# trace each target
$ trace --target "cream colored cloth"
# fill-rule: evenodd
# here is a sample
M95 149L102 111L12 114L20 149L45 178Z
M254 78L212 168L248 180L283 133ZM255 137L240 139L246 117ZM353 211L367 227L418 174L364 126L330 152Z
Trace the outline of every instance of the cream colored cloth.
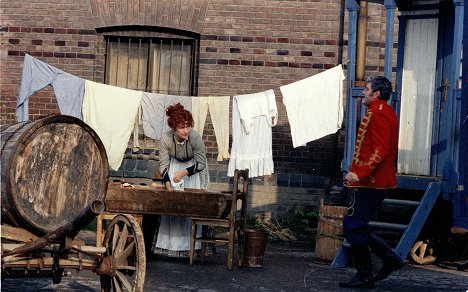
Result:
M194 120L194 129L202 136L204 128L207 114L209 109L218 147L218 152L217 161L221 161L230 158L229 149L229 110L230 96L200 96L196 97L192 97L192 113Z
M134 126L141 100L142 92L108 85L85 80L85 91L83 101L83 121L89 125L97 133L104 145L108 157L109 165L112 170L117 170L121 163L131 134Z
M341 65L302 80L280 87L283 97L283 102L286 108L288 119L290 124L293 147L297 147L330 134L334 133L341 128L343 117L343 80L345 79Z

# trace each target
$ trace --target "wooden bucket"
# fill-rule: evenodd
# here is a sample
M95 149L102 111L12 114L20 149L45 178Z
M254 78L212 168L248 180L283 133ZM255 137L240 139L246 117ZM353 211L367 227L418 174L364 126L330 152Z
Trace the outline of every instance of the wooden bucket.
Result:
M245 229L245 246L244 257L243 262L245 266L252 267L263 267L263 260L267 242L268 237L268 233L263 230Z
M319 218L315 250L315 258L323 260L332 261L336 255L343 242L343 229L342 222L348 208L341 206L328 206L321 204L319 212Z
M0 144L2 217L6 218L9 223L15 226L24 228L39 236L55 230L74 221L73 229L78 231L91 222L95 215L91 210L91 204L96 200L104 201L108 183L108 164L107 157L104 147L97 134L87 125L79 119L68 116L53 116L28 122L24 122L10 125L4 125L0 128L1 140Z

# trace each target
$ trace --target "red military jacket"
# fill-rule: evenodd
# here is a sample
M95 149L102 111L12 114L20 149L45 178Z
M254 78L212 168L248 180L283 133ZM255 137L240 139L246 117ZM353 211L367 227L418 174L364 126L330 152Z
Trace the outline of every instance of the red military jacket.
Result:
M354 172L359 178L359 182L352 184L348 184L349 187L361 187L383 189L392 188L396 188L395 162L398 151L398 120L394 111L384 100L375 100L370 104L366 113L362 120L359 129L352 164L349 171Z

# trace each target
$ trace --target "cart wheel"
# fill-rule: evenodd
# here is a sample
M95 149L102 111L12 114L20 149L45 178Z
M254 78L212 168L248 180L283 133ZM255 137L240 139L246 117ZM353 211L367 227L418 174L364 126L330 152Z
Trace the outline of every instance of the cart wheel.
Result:
M411 258L417 263L423 265L429 264L433 263L436 259L436 258L433 254L433 249L431 245L431 244L426 241L421 240L416 242L415 243L410 252Z
M138 292L143 291L146 269L146 263L144 239L140 226L131 215L121 215L116 216L112 221L107 229L104 237L103 246L107 249L104 257L110 258L112 262L112 266L115 267L115 273L112 273L113 276L101 275L101 291L105 292L110 291L134 291Z

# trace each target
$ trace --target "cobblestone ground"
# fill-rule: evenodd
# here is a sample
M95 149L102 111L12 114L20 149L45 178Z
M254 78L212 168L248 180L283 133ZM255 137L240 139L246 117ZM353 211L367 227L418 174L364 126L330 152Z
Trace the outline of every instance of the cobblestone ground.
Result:
M164 258L154 257L147 258L147 268L145 286L145 291L201 291L205 292L216 291L347 291L338 287L339 281L346 281L355 274L353 268L333 269L329 264L314 262L314 253L307 243L268 243L262 268L235 268L230 272L225 269L226 250L219 246L217 255L207 257L204 264L196 262L193 268L189 267L188 260L169 260ZM396 275L391 275L388 279L377 283L375 291L468 291L468 271L459 271L432 266L419 266L408 264ZM100 283L99 276L94 275L89 271L82 271L78 273L71 271L71 275L63 278L61 284L52 284L52 279L47 278L37 279L2 279L1 291L100 291Z

